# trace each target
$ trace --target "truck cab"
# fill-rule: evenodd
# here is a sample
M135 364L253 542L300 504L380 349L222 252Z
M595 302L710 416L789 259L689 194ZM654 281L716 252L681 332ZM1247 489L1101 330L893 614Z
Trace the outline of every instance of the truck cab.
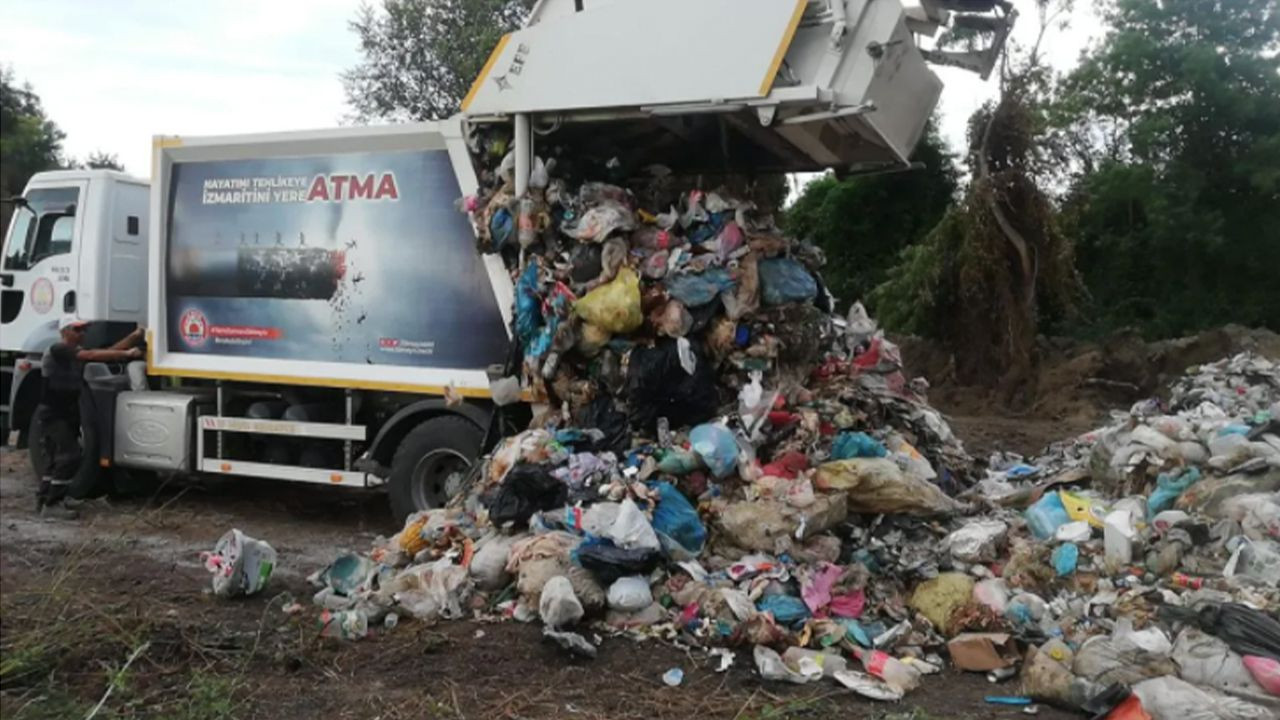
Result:
M32 177L20 197L5 200L13 205L0 262L0 351L3 355L0 396L8 430L26 431L39 393L41 355L58 339L58 319L67 314L92 323L88 344L99 346L113 341L147 318L146 276L148 251L149 183L113 170L65 170L39 173Z

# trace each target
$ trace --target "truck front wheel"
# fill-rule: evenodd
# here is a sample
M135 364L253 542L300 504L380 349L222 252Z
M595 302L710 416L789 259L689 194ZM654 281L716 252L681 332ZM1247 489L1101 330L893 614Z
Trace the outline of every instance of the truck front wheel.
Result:
M410 431L399 444L393 457L389 479L389 492L391 508L398 520L402 521L413 512L444 506L460 490L466 475L479 453L483 442L483 431L470 421L458 416L440 416L426 420Z

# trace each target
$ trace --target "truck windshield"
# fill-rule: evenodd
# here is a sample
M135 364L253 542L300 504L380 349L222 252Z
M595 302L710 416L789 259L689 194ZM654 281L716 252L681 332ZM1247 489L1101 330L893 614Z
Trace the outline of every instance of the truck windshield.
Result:
M49 188L31 190L25 197L28 206L15 208L4 252L3 269L11 271L28 270L42 260L54 256L69 253L72 248L76 208L79 198L79 188Z

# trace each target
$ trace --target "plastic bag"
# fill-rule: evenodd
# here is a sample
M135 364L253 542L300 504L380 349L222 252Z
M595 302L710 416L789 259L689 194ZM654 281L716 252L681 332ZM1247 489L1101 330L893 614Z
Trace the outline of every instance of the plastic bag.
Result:
M1194 609L1187 609L1170 606L1161 606L1161 618L1192 624L1226 642L1233 651L1242 655L1254 655L1280 661L1280 622L1266 613L1237 603L1205 603Z
M512 467L488 505L490 520L498 526L511 521L518 526L526 525L530 517L536 512L563 506L567 497L567 487L551 474L545 466L520 462Z
M1024 512L1024 517L1030 530L1036 538L1043 540L1053 537L1058 528L1068 523L1070 519L1060 497L1057 492L1047 492Z
M1272 701L1265 688L1256 681L1240 655L1232 651L1226 643L1217 638L1197 630L1188 628L1179 633L1172 647L1172 657L1178 668L1178 677L1198 686L1206 687L1255 702L1266 703Z
M561 232L577 240L592 242L601 242L615 231L628 231L634 228L635 223L632 212L622 203L611 200L601 200L598 204L587 209L581 216L561 223Z
M470 594L467 569L455 564L448 558L443 558L432 563L405 568L393 581L397 589L393 595L395 602L409 614L420 620L431 621L441 617L451 619L461 617L464 612L465 603Z
M233 597L253 595L260 591L268 582L276 565L276 551L267 543L253 538L236 529L232 529L222 536L211 553L201 553L206 569L213 575L212 582L214 594L220 597Z
M690 273L668 274L664 281L664 285L671 296L690 308L697 308L712 302L720 293L732 290L735 284L733 278L723 268L711 268L699 274Z
M1147 507L1147 517L1152 518L1160 512L1171 508L1178 497L1190 487L1201 479L1200 470L1194 467L1189 467L1177 472L1163 473L1158 476L1156 489L1148 496Z
M1051 560L1054 566L1057 577L1064 577L1073 574L1076 570L1079 558L1079 547L1073 543L1065 543L1055 548L1051 556Z
M505 569L512 546L525 537L520 535L509 536L493 533L481 539L476 545L476 551L468 567L468 573L479 589L491 591L500 589L510 582L510 574Z
M889 453L880 442L863 432L843 432L838 434L832 444L830 460L842 460L863 457L884 457Z
M559 629L577 622L585 614L582 605L576 597L569 579L564 576L556 576L547 581L542 590L539 601L539 616L547 627Z
M627 498L620 505L616 519L605 536L614 542L617 547L624 549L654 551L660 549L660 543L647 517L631 499Z
M639 576L630 576L620 578L610 585L607 596L610 609L626 612L636 612L642 610L654 602L647 579Z
M670 556L672 550L667 541L674 542L684 553L695 556L701 553L706 541L707 533L696 509L678 489L669 483L650 483L650 488L658 490L659 498L652 520L653 528Z
M1155 720L1267 720L1275 716L1270 710L1252 703L1202 689L1171 675L1144 680L1134 685L1132 691L1141 701L1143 709Z
M612 333L629 333L639 328L644 323L644 317L641 307L641 298L638 275L628 267L623 267L613 280L589 292L574 304L574 309L578 316L597 327Z
M1176 674L1176 668L1168 654L1168 639L1164 638L1164 647L1155 646L1155 650L1164 650L1164 652L1153 652L1127 639L1121 629L1117 628L1116 632L1112 637L1096 636L1084 642L1076 652L1071 670L1078 676L1086 678L1101 685L1109 685L1116 682L1131 684L1149 678Z
M717 423L699 425L690 432L690 441L693 449L700 457L716 478L724 478L733 472L737 464L738 445L732 432L723 425Z
M633 575L646 575L657 566L661 559L660 553L647 550L628 550L617 547L606 541L594 541L588 540L573 551L573 557L582 567L588 570L602 583L610 585L621 577Z
M1280 697L1280 661L1256 656L1244 656L1242 662L1257 683L1273 696Z
M798 302L812 301L818 294L817 282L801 262L791 258L780 257L759 261L759 274L763 301L766 306L772 306Z
M762 596L756 603L758 611L771 613L777 622L782 625L791 625L809 618L811 614L804 601L800 598L789 595L778 594Z
M818 467L814 483L819 490L840 491L847 493L850 511L861 513L898 513L918 515L950 514L960 509L959 504L928 481L904 474L894 461L883 458L856 458L826 463Z
M628 397L629 419L633 430L641 432L654 432L658 418L666 417L673 427L696 425L715 416L719 402L715 373L710 364L694 348L690 349L696 361L694 373L686 372L681 363L677 342L669 339L663 339L650 348L637 348L631 351L628 374Z
M989 608L996 613L1002 616L1005 612L1009 601L1009 592L1005 580L998 578L992 578L979 581L975 585L973 591L973 600Z

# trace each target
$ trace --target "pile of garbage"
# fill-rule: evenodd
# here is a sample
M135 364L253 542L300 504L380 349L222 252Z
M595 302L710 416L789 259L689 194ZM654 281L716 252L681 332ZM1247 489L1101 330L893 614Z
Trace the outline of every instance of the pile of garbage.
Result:
M503 253L517 282L515 333L519 340L519 375L500 382L530 391L536 412L528 429L501 440L450 506L411 515L402 531L365 554L347 554L314 575L323 634L352 639L401 619L509 618L543 624L545 637L575 655L592 657L603 633L704 647L717 671L729 668L742 648L764 679L800 683L833 680L871 699L896 700L948 665L1018 685L997 703L1049 702L1111 717L1183 717L1169 708L1203 710L1203 717L1270 717L1280 705L1280 625L1274 617L1280 573L1280 369L1264 359L1245 355L1201 368L1178 383L1168 404L1143 403L1107 427L1053 447L1040 459L994 456L983 471L923 396L928 384L904 378L900 355L858 303L838 318L820 280L821 253L780 233L768 215L725 191L684 190L659 170L638 193L594 181L573 190L539 159L527 195L515 201L507 167L499 165L484 196L465 200L486 251Z

